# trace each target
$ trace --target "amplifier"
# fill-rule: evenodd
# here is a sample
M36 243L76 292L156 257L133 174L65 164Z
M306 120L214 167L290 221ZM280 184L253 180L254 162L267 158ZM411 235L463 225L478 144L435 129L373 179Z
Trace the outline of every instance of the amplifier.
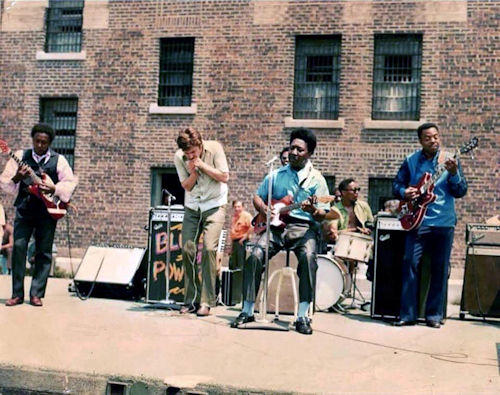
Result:
M467 224L466 229L466 243L469 244L489 246L500 246L500 225L496 225L478 224L473 223L471 224Z
M148 260L147 286L146 293L146 302L170 301L179 302L183 302L184 298L184 285L183 276L181 234L184 215L184 209L182 205L172 205L170 209L170 214L167 206L159 206L150 209L149 215ZM170 248L170 260L167 267L167 253ZM168 231L170 231L170 241L168 238ZM170 222L170 229L167 228Z
M482 246L469 246L467 252L460 310L460 319L464 318L466 312L475 316L500 318L500 247Z
M242 298L242 283L243 279L242 270L240 269L231 270L226 267L221 267L221 295L222 303L227 306L233 306L241 302Z
M399 318L401 301L402 279L402 269L406 234L397 218L384 216L377 218L375 233L374 272L374 277L372 285L371 318L394 319ZM418 316L421 320L425 318L425 307L430 284L430 260L428 256L423 256L419 268L419 287ZM443 310L446 316L447 297L445 297Z

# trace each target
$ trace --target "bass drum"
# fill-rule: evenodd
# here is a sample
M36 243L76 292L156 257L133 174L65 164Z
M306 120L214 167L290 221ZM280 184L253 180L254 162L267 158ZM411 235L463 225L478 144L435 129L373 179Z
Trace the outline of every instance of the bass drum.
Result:
M347 267L340 258L333 257L333 258L327 255L318 255L317 260L318 267L316 277L316 283L315 306L317 311L325 310L344 300L351 288L352 281Z

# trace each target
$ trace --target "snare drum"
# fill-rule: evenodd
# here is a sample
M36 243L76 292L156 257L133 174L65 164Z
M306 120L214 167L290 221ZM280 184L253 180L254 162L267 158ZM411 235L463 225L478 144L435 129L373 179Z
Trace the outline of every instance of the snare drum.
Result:
M335 257L367 263L370 259L372 257L373 241L372 237L364 234L351 232L341 232L335 246Z
M339 258L332 258L326 255L317 255L317 262L318 268L316 276L316 284L315 305L317 310L325 310L344 300L351 287L351 277L345 264Z

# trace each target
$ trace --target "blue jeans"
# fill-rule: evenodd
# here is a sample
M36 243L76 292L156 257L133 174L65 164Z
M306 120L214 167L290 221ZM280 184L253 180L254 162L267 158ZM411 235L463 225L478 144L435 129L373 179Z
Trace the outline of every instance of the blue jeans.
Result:
M448 269L454 234L454 227L435 227L421 226L415 231L409 232L406 236L402 275L402 287L400 319L406 321L416 321L418 317L418 305L419 271L422 256L424 253L429 255L431 260L430 276L430 286L426 304L425 315L426 320L435 321L440 321L443 317L443 308L445 297Z

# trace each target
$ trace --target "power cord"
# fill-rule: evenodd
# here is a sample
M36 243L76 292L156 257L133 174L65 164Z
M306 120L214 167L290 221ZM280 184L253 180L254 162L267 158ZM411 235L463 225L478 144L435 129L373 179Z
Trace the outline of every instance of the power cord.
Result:
M85 300L89 299L94 289L96 282L98 276L102 267L103 263L105 257L102 258L98 269L89 291L86 295L82 295L78 288L78 287L75 281L75 273L72 262L71 245L70 231L69 216L69 211L66 216L66 229L67 233L68 251L69 258L71 271L71 278L75 292L77 296L80 300Z

